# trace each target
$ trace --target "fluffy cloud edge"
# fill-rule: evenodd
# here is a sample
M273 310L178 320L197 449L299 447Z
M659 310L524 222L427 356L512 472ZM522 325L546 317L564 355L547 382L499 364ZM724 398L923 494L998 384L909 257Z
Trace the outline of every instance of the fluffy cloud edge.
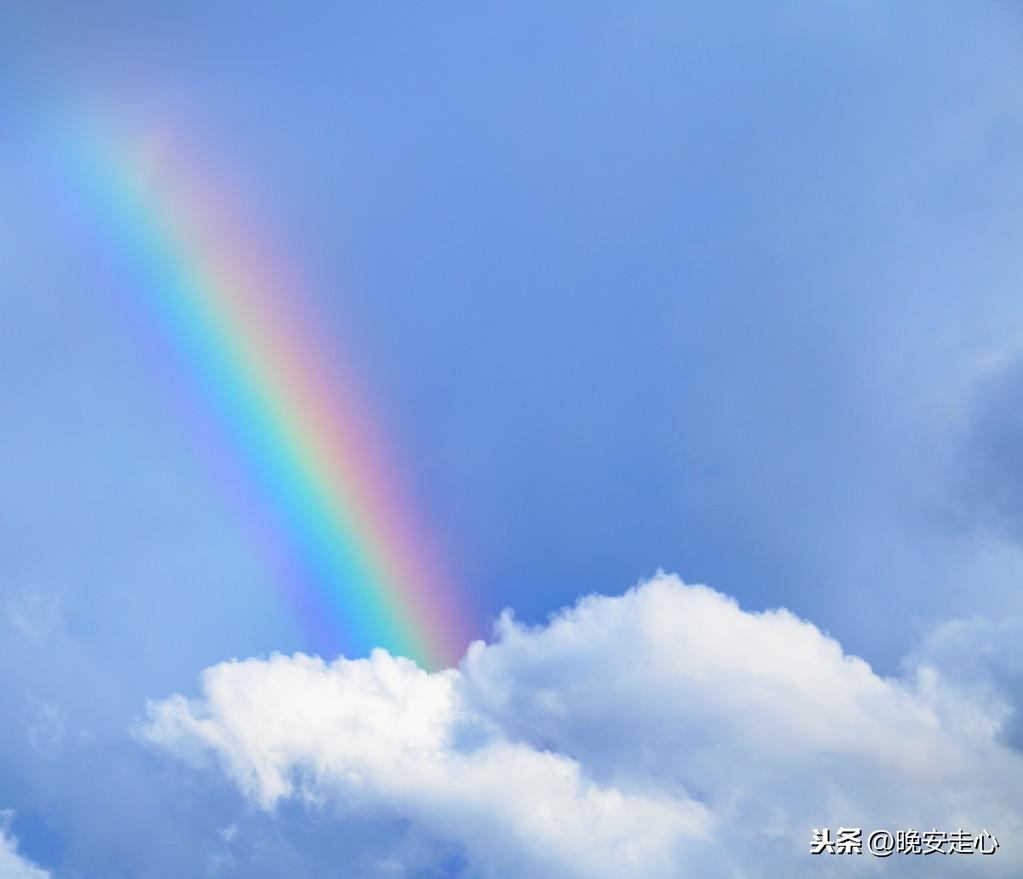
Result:
M11 831L14 814L11 810L0 811L0 879L52 879L52 874L48 871L43 869L19 853L19 845L18 840Z

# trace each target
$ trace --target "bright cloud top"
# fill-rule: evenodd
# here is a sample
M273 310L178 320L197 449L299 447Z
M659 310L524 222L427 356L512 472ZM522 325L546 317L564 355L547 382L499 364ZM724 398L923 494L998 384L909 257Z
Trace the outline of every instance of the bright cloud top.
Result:
M845 874L878 866L874 858L810 858L808 848L811 827L989 829L1006 842L1023 832L1023 759L1004 736L1014 708L1004 690L963 686L942 668L941 653L921 651L898 679L884 679L816 628L783 610L752 614L717 592L662 575L618 597L588 597L539 628L524 628L506 614L499 622L495 644L473 644L459 669L431 674L379 650L366 660L325 662L303 655L218 664L202 673L202 698L191 702L179 695L150 705L144 737L193 762L212 755L248 798L268 811L287 798L321 809L379 814L383 823L403 820L464 853L465 875L484 877L644 877L711 876L823 875L836 866ZM895 857L898 875L1007 875L1019 872L1023 859L1006 844L995 856Z

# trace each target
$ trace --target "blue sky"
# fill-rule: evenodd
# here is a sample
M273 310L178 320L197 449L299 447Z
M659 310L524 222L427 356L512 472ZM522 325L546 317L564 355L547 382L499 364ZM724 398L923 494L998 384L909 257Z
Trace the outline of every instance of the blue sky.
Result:
M227 659L312 649L309 635L288 610L264 548L204 448L202 415L161 350L158 333L132 317L128 283L61 188L41 123L85 102L179 124L250 205L259 226L303 273L309 308L346 340L400 453L410 487L475 607L480 638L506 606L533 625L588 593L615 595L661 568L734 597L749 611L785 606L890 676L952 620L1019 615L1021 324L1020 269L1023 19L1009 2L837 3L577 3L325 5L167 4L12 4L0 16L0 436L0 608L8 619L0 645L0 792L23 851L57 877L200 875L215 829L247 821L266 850L223 867L226 875L324 875L346 849L326 816L286 803L274 817L244 807L228 782L188 771L137 740L147 700L197 692L197 673ZM409 843L432 868L408 876L463 876L474 861L434 827Z

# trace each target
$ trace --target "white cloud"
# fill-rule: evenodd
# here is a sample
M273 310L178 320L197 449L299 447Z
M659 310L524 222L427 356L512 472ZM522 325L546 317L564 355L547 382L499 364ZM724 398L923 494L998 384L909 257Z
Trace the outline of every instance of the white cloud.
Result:
M192 706L179 696L153 706L147 734L153 741L193 754L197 744L215 752L239 787L265 808L293 795L314 803L334 796L348 808L378 810L410 818L438 835L461 842L473 860L491 875L542 875L555 868L564 876L621 876L631 870L655 868L664 876L676 859L679 840L706 833L709 818L702 807L655 794L631 793L590 783L574 760L488 735L478 747L458 747L458 736L470 734L455 671L430 675L408 661L377 650L369 660L326 663L303 655L220 664L203 674L204 703Z
M780 610L754 615L713 591L662 575L618 598L590 597L535 630L503 616L493 645L473 644L460 669L431 674L378 650L369 660L330 663L301 655L220 664L203 672L201 700L174 697L151 705L145 737L194 762L212 754L245 794L268 811L285 798L404 821L462 850L472 877L699 877L820 876L872 871L882 864L872 858L811 858L807 852L811 827L990 829L1004 841L1023 838L1023 759L1004 740L1007 704L954 681L936 661L913 657L901 679L883 679L810 624ZM1019 875L1023 859L1005 844L995 856L894 857L883 866L902 875Z
M14 813L3 810L0 814L0 879L50 879L51 874L28 861L18 853L18 840L10 833L10 823Z

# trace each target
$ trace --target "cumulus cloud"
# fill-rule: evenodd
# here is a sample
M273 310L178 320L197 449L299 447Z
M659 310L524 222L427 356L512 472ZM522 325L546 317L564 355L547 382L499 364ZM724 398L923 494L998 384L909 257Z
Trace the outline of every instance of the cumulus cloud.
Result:
M487 875L542 875L554 868L564 876L621 876L624 871L657 866L663 876L676 858L679 840L705 834L709 817L701 806L657 795L600 787L587 779L577 761L489 735L476 746L459 747L459 738L476 735L461 699L457 672L429 674L410 662L377 650L369 660L326 663L301 655L218 665L203 674L204 703L190 704L179 696L153 706L147 736L194 758L196 745L214 751L241 788L265 809L292 795L316 804L331 796L351 810L379 810L409 818L442 836L458 840Z
M203 673L201 698L173 697L150 705L144 737L198 766L212 757L252 802L269 811L287 800L409 824L463 852L462 865L443 874L482 877L729 877L849 875L878 868L874 858L808 855L812 827L989 829L1003 840L1020 839L1023 810L1023 760L1005 733L1011 713L1008 703L946 672L935 647L910 658L900 678L882 678L809 623L783 610L750 614L719 593L662 574L619 597L588 597L536 629L502 616L493 644L474 643L459 668L431 674L379 650L366 660L326 662L303 655L218 664ZM994 855L894 856L887 865L899 875L1019 875L1023 860L1008 844ZM413 875L402 865L390 858L387 875Z
M14 814L9 811L1 811L0 816L0 879L50 879L51 874L32 863L18 853L18 840L10 832L10 824Z

